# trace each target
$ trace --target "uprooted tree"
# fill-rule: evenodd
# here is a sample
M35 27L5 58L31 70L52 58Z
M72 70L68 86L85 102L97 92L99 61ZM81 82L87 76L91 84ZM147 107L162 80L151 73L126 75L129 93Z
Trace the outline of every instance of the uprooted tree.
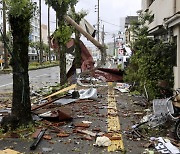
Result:
M55 40L58 42L56 42L58 45L58 51L60 55L60 84L63 85L67 82L66 69L66 54L65 54L67 49L66 44L69 40L72 34L72 29L68 26L66 22L65 23L64 15L66 15L69 8L77 3L77 0L46 0L46 3L50 5L55 11L58 19L58 28L54 34Z
M6 4L7 4L9 20L12 35L13 39L13 45L11 55L12 57L11 61L11 65L13 70L13 96L11 114L9 122L12 127L16 127L19 125L26 125L30 122L32 121L31 113L30 92L29 84L28 65L28 48L29 44L30 24L30 20L33 15L35 9L35 5L29 0L5 0Z

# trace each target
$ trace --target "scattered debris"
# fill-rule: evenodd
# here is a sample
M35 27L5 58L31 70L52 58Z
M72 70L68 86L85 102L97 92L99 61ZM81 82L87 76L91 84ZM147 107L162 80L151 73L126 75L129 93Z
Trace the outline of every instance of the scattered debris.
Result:
M128 93L129 91L130 85L125 83L117 83L115 89L118 90L123 93Z
M91 131L87 130L83 130L78 128L75 130L80 133L89 135L93 137L94 137L98 134Z
M96 144L94 145L99 146L106 146L106 147L111 145L111 141L108 137L104 136L100 137L97 137L96 140Z
M53 104L60 105L66 105L70 103L72 103L78 100L79 99L69 99L71 98L65 99L67 98L61 98L63 99L59 99L53 102Z
M8 149L0 151L0 154L20 154L20 152L10 149Z
M49 135L45 135L44 134L43 139L47 140L51 140L53 138Z
M42 149L43 154L45 152L50 152L54 149L52 148L50 148L44 147Z
M90 126L90 124L89 123L85 123L81 122L83 123L75 123L74 126L77 127L89 128Z
M59 137L67 137L71 134L61 132L56 135Z
M30 150L35 150L38 145L38 144L43 136L46 130L45 128L43 129L42 129L40 133L39 133L37 137L34 141L30 147Z
M170 140L168 139L163 138L161 137L157 137L159 138L154 138L155 144L155 148L158 152L172 154L176 154L180 153L180 150L178 148L171 144Z

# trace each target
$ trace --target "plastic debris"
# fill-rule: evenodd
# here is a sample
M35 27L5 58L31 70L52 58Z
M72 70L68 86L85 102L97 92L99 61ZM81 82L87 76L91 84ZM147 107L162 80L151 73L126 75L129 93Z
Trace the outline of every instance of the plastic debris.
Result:
M46 147L42 148L42 151L45 152L49 152L53 150L53 148L47 148Z
M96 144L94 145L99 146L106 146L106 147L111 145L111 141L108 137L104 136L100 137L97 137L96 140Z
M180 150L172 144L171 143L169 139L165 139L161 137L159 137L155 139L157 142L156 144L155 142L155 148L158 152L172 154L176 154L180 153Z
M97 89L95 88L91 88L86 90L81 90L79 91L80 97L78 98L83 99L88 99L97 100Z

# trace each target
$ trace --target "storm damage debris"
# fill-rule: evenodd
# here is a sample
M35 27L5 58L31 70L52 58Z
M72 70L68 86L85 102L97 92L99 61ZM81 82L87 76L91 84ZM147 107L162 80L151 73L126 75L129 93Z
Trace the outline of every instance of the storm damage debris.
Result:
M108 137L104 136L100 137L98 137L97 136L96 141L95 145L98 146L105 146L106 147L111 145L111 141Z
M162 137L157 137L159 138L151 138L151 140L153 140L155 144L155 148L158 152L163 153L173 154L177 154L180 153L180 150L171 143L169 139L166 139Z
M58 110L52 111L48 111L44 113L38 115L40 116L40 117L51 121L52 120L56 121L54 120L61 121L72 120L73 116L72 118L72 112L70 108L62 107L61 106Z
M6 149L1 151L0 149L0 153L3 154L20 154L20 152L10 149Z
M37 137L34 141L30 147L30 150L35 150L38 145L44 134L47 129L43 128L40 132Z
M118 90L123 93L127 93L131 90L128 89L130 89L130 85L126 83L117 83L115 88L114 89Z

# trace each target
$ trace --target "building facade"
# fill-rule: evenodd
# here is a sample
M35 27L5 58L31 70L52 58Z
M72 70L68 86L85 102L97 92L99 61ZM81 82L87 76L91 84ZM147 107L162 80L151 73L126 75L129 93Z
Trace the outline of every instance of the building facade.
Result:
M154 16L154 21L148 25L149 29L149 34L155 38L160 39L164 41L168 41L173 40L177 44L177 48L176 53L172 53L177 55L176 61L176 66L174 66L174 88L180 88L180 0L142 0L142 8L143 12L147 12L152 13L150 14Z
M128 45L132 44L130 43L134 41L134 38L132 33L129 29L131 24L131 22L136 21L138 20L138 16L127 16L125 19L125 43Z

